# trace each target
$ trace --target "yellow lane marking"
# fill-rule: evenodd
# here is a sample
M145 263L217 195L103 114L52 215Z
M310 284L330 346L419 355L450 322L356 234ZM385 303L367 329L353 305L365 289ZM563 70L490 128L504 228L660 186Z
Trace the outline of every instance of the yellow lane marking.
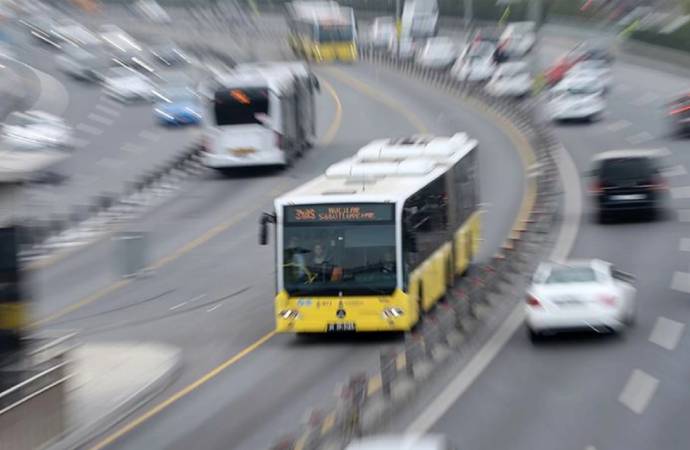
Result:
M146 270L156 270L172 262L222 233L238 223L249 215L256 212L258 207L239 214L229 221L217 225L173 252L150 265ZM132 280L124 279L113 283L106 287L46 317L30 323L29 327L36 327L58 319L82 307L92 303L130 284ZM321 140L321 145L329 145L335 137L342 121L342 104L336 92L330 83L324 82L325 87L334 101L336 110L333 120L327 131ZM284 180L269 193L269 197L279 194L290 180ZM42 265L37 265L31 269L46 267L61 259L61 256L50 261L52 262Z
M271 331L243 350L233 356L200 378L178 391L170 397L126 424L94 445L90 450L99 450L111 444L125 434L131 431L143 423L156 415L177 401L190 393L217 376L226 369L239 361L274 337L277 332Z
M369 378L367 393L367 397L370 397L380 390L382 387L382 380L379 374Z
M406 357L405 353L402 353L397 356L396 361L396 367L397 371L401 371L406 365Z
M363 93L368 96L377 100L404 117L416 128L419 133L426 134L430 132L427 126L420 120L418 116L413 113L393 98L380 93L375 90L365 83L358 80L347 75L342 71L331 67L322 69L341 82Z
M337 132L340 128L342 120L342 104L332 84L325 80L321 80L321 82L331 96L335 103L336 108L334 117L328 129L320 141L321 145L329 145L334 139Z
M335 423L336 418L336 414L334 411L329 414L328 414L324 420L322 427L321 432L322 435L328 433L333 427Z

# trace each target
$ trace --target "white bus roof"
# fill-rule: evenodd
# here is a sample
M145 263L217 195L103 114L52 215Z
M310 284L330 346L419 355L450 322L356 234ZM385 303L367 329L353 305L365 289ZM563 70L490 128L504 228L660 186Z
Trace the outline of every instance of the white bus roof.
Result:
M296 61L260 61L262 62L243 63L236 65L233 69L233 73L249 71L256 71L272 73L278 73L282 71L290 73L297 76L306 76L310 73L310 69L305 63Z
M352 8L342 7L336 2L332 1L296 1L289 4L289 9L293 18L304 20L310 20L320 22L324 21L343 22L351 22Z
M252 88L250 87L260 88L264 87L274 92L279 93L286 91L293 86L295 74L287 67L282 68L278 67L269 68L253 67L247 67L218 76L218 82L225 88Z
M420 136L407 139L387 139L374 141L360 149L355 155L330 166L324 174L285 194L275 200L276 208L292 204L346 203L353 202L401 202L444 173L477 146L477 141L468 138L465 133L459 133L452 137L436 137Z

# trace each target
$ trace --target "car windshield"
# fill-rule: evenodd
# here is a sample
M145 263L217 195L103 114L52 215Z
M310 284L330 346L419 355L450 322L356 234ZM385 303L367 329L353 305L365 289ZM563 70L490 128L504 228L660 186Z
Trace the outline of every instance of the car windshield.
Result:
M601 163L600 176L602 179L611 181L635 179L649 179L654 167L652 162L649 158L639 157L637 158L614 158L605 160Z
M336 295L340 293L352 295L378 293L383 294L392 292L396 286L395 227L393 219L393 205L317 205L313 207L287 207L284 231L283 259L283 278L286 291L294 295Z
M596 272L591 267L554 267L551 271L543 284L558 284L581 283L587 283L596 282L597 280Z

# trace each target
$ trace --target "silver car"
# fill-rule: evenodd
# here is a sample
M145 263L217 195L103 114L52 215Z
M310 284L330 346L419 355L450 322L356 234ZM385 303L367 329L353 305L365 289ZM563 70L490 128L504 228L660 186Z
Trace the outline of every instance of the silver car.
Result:
M11 148L18 150L40 150L44 149L59 150L71 150L74 144L72 127L66 124L60 117L41 111L35 111L16 112L9 115L2 127L2 141Z

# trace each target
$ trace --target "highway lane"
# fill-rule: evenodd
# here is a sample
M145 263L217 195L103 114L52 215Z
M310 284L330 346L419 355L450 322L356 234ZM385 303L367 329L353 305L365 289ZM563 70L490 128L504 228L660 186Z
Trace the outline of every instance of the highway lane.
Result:
M256 247L256 206L269 207L271 198L279 191L295 186L375 137L408 135L420 131L409 123L409 113L403 115L397 110L414 108L415 116L432 132L447 134L463 129L481 140L482 199L489 204L486 221L487 241L482 252L498 245L513 219L521 198L520 160L507 137L497 128L448 100L446 95L362 65L325 70L320 75L334 85L342 100L343 124L332 144L310 152L294 169L283 173L268 173L256 178L223 179L216 176L190 182L179 202L173 201L148 215L139 225L153 230L162 249L192 229L217 226L220 216L233 224L182 256L158 268L152 276L130 283L53 322L50 327L83 329L86 339L162 340L183 347L186 370L172 391L176 390L272 330L273 250ZM231 442L241 449L268 444L278 432L292 430L309 404L320 404L331 396L334 386L355 369L373 369L377 359L376 349L399 342L395 338L359 339L349 342L316 339L302 342L289 335L275 337L217 378L119 441L126 448L167 447L185 448L185 442L201 442L204 448L214 448L222 442ZM42 296L35 306L43 318L69 303L69 296L56 292L59 301L53 301L53 283L62 277L73 280L77 290L80 276L88 286L91 272L103 272L104 264L87 266L98 259L85 250L74 257L81 262L72 263L70 259L39 274ZM394 106L363 94L360 89L363 81L398 105ZM328 118L334 106L320 102L320 108ZM506 180L512 185L506 193L494 180ZM102 243L100 258L107 257L108 244ZM290 373L275 383L275 373ZM227 424L227 417L237 418ZM253 406L246 406L249 397Z
M593 220L586 194L582 193L585 204L584 219L572 253L573 257L599 257L613 262L623 269L638 275L638 324L621 337L576 336L552 339L537 347L530 344L524 331L519 329L484 372L431 430L448 434L464 448L478 449L614 449L685 448L690 439L687 427L679 426L678 416L688 412L687 374L690 369L684 356L689 344L684 331L690 316L687 303L687 253L682 244L688 233L683 212L688 208L688 199L678 194L670 203L670 211L664 219L656 222L619 223L600 225ZM685 77L618 62L614 71L615 86L610 96L608 113L601 122L591 125L562 125L556 131L581 171L587 170L592 155L607 149L661 147L669 149L668 163L676 173L668 179L672 187L684 188L690 181L687 175L687 142L668 138L662 117L661 102L666 96L688 86ZM554 56L561 48L546 47L545 57Z

